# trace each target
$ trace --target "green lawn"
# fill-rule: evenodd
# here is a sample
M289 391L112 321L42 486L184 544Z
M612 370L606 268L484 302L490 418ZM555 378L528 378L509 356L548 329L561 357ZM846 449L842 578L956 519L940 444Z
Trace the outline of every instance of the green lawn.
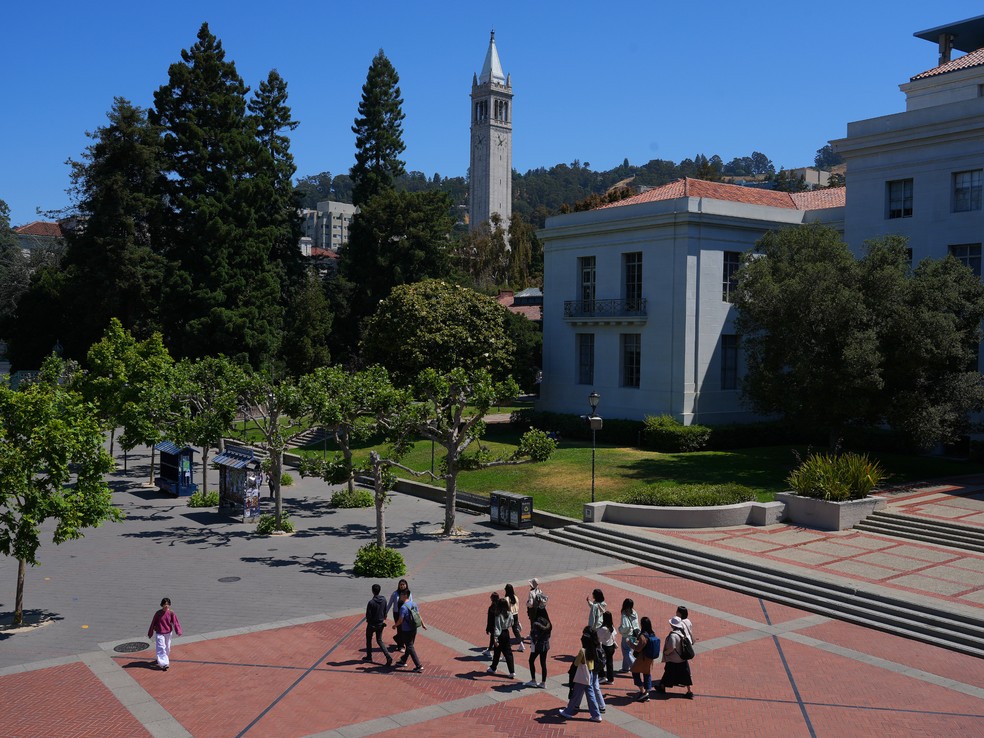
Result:
M796 453L806 455L806 447L785 446L744 449L727 452L705 452L666 454L630 448L598 445L596 455L595 491L597 500L616 499L624 494L654 484L677 485L695 483L712 484L734 482L753 488L762 501L772 500L775 493L787 489L784 479L797 463ZM486 495L494 489L533 495L535 508L581 518L581 505L590 500L591 480L591 444L564 440L550 460L544 463L501 467L460 473L458 481L460 491ZM889 484L981 472L984 465L938 458L880 453L877 457L891 476ZM516 445L519 434L505 427L492 425L485 444L495 452L509 453ZM404 460L407 466L419 470L431 469L431 443L420 441ZM321 455L322 448L307 449L308 454ZM436 464L440 465L441 449L437 447ZM333 452L334 445L329 443L328 454Z

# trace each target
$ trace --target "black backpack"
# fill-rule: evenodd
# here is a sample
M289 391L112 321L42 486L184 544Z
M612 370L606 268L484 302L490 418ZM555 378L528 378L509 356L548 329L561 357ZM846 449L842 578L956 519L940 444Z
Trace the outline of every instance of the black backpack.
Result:
M684 631L675 629L674 632L678 634L680 639L680 643L678 647L678 652L681 658L685 661L692 660L695 656L695 652L692 644Z

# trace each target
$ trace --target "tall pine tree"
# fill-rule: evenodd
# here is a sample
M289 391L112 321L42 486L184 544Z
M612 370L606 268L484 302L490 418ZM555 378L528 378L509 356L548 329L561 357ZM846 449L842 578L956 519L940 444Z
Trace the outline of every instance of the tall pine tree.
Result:
M272 360L278 350L283 317L280 272L272 256L279 231L264 208L265 198L274 196L272 180L257 176L270 156L261 150L255 127L246 110L246 87L233 62L227 60L221 43L203 23L192 49L182 51L182 61L171 65L168 83L155 92L151 122L162 129L167 182L166 193L170 204L164 322L172 352L179 356L201 356L220 353L261 366Z
M69 231L63 267L66 273L65 316L72 328L61 337L67 356L80 357L98 340L114 317L128 330L139 336L147 336L159 328L159 314L164 262L160 255L163 206L163 182L159 131L147 121L146 111L117 96L108 115L108 124L87 135L94 141L83 153L82 161L71 161L72 194L85 227Z
M404 162L399 158L405 149L402 137L402 122L404 118L398 73L381 48L370 65L354 125L351 130L356 134L356 161L351 170L351 176L354 183L353 201L358 207L368 202L371 197L393 187L394 179L405 173Z

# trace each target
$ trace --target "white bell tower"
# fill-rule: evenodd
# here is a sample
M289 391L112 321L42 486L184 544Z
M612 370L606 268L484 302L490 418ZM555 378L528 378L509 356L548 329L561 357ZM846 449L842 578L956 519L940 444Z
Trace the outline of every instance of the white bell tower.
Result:
M469 179L469 226L472 231L489 220L492 213L499 213L504 228L508 228L512 210L512 90L510 77L503 74L492 31L489 45L481 73L473 79L471 98L471 149Z

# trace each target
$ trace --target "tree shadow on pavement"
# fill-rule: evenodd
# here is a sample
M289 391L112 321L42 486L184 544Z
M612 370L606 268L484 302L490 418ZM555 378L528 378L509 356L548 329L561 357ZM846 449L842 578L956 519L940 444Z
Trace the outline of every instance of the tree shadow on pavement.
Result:
M263 557L240 557L241 562L253 564L261 564L272 568L291 567L297 567L301 573L310 573L322 576L334 576L343 575L348 576L349 572L339 562L326 559L327 553L316 553L309 556L292 556L281 558L271 556Z
M250 530L220 531L187 526L177 526L163 530L144 531L121 534L122 537L144 539L157 543L167 543L170 547L177 544L194 545L206 545L216 547L230 545L234 540L247 538L255 534Z
M16 635L27 635L34 631L58 621L64 620L64 616L45 609L24 609L22 613L23 617L23 624L14 626L14 611L0 611L0 642Z

